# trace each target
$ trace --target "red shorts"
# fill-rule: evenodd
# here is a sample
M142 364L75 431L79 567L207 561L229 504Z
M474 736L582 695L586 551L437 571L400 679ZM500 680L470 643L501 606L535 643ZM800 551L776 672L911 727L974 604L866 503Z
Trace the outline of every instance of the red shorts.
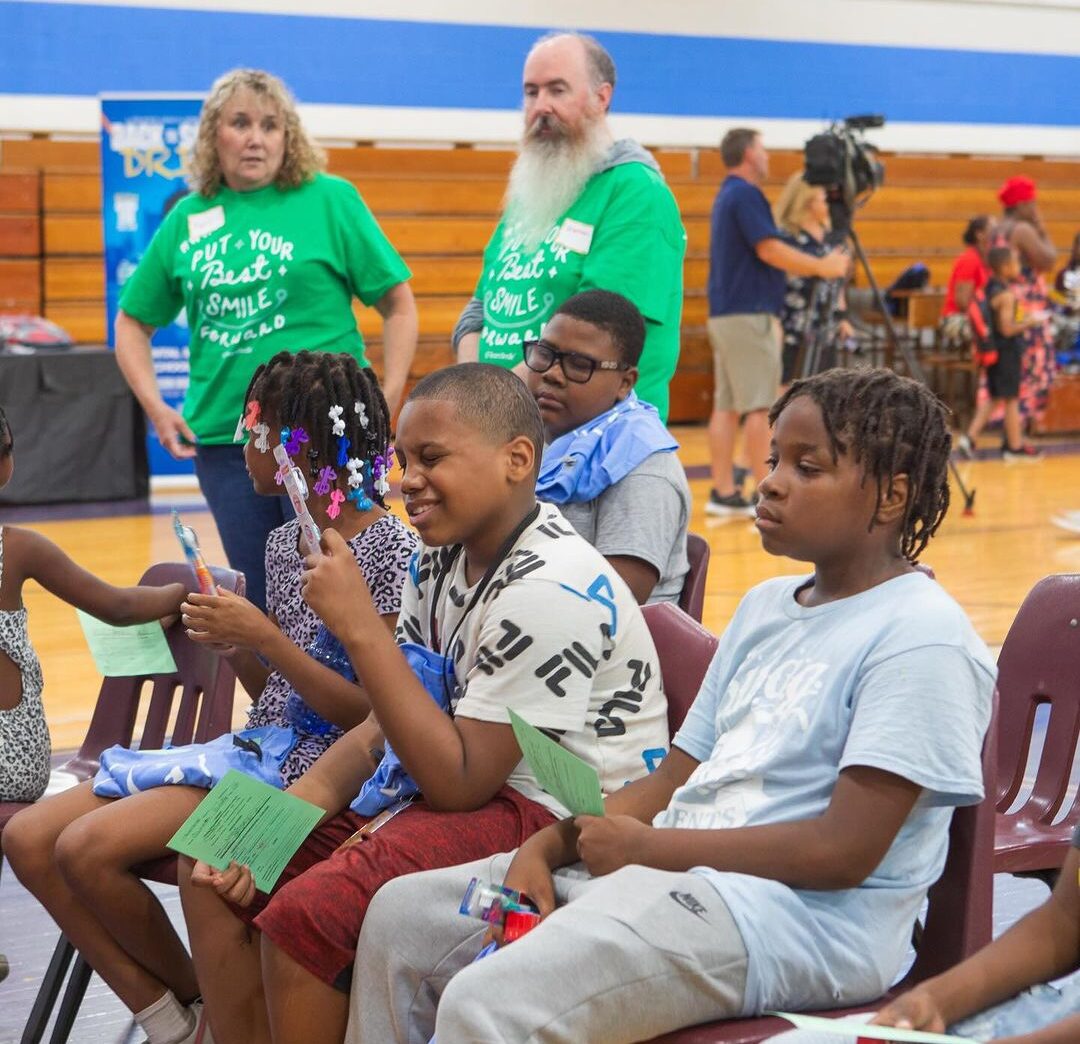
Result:
M341 813L313 833L288 865L270 901L260 896L264 908L254 920L255 926L282 951L320 980L347 993L350 988L357 943L368 903L383 884L405 874L457 865L514 849L535 832L554 821L552 813L506 785L485 806L470 812L435 812L420 799L388 821L375 832L336 855L333 850L367 821L351 812ZM249 920L257 905L245 911Z

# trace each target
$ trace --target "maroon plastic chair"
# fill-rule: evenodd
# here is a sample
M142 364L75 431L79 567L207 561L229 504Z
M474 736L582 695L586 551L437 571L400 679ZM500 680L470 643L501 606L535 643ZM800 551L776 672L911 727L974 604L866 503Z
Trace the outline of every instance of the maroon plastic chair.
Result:
M231 729L236 676L228 661L188 640L179 622L165 632L177 669L175 673L103 679L87 734L77 754L62 767L82 781L96 774L101 752L114 744L156 749L170 741L176 745L207 741ZM64 934L60 936L21 1038L21 1044L39 1044L76 951ZM66 1042L93 970L78 956L71 971L49 1044ZM157 586L175 582L189 584L196 591L190 566L183 563L162 563L151 566L140 580L140 585ZM175 857L168 857L141 868L141 875L151 880L176 884ZM211 569L217 586L242 595L245 589L244 574L222 568ZM133 742L137 718L147 684L150 688L148 709L138 743Z
M700 624L702 618L708 567L711 552L708 542L699 535L687 532L687 553L689 567L679 599L678 607Z
M1016 873L1060 870L1069 848L1071 836L1080 819L1080 802L1075 802L1059 823L1054 824L1070 795L1070 778L1080 730L1080 573L1046 577L1037 583L1025 599L1005 639L998 660L998 686L1001 701L994 864L995 872ZM1045 704L1050 708L1044 743L1031 794L1019 810L1008 812L1023 786L1037 709Z
M668 707L669 734L673 737L682 723L701 686L718 644L718 639L682 610L670 602L643 606L643 612L658 654Z
M959 808L953 814L947 860L941 877L929 891L926 921L917 935L916 961L902 982L877 1001L852 1008L814 1013L830 1018L876 1009L896 995L960 962L990 942L992 934L994 806L994 785L997 761L997 698L995 694L994 711L981 757L986 798L978 805ZM758 1044L772 1035L793 1028L786 1020L771 1017L724 1020L688 1027L653 1038L652 1044Z

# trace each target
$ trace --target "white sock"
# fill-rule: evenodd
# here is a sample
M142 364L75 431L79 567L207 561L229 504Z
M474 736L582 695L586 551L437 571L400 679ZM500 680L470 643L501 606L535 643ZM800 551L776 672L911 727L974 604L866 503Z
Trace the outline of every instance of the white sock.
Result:
M180 1004L171 991L167 991L162 997L134 1015L135 1020L146 1034L148 1044L177 1044L192 1034L195 1027L194 1016L190 1009Z

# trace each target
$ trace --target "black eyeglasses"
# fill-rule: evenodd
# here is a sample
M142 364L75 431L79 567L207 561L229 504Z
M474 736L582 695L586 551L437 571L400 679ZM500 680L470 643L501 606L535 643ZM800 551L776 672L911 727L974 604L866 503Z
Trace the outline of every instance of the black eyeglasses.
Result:
M527 367L538 373L545 373L558 361L567 380L577 383L587 383L597 369L610 371L629 369L626 363L611 361L600 361L576 352L560 351L543 339L526 341L523 346L524 361Z

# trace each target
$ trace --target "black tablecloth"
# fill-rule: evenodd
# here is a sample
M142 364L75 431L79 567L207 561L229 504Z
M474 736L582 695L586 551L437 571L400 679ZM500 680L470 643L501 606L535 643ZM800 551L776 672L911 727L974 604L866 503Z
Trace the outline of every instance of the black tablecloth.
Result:
M8 416L15 438L15 471L11 482L0 491L0 504L25 504L129 499L146 496L149 487L143 415L118 369L113 351L106 348L78 348L23 356L0 352L0 404Z

